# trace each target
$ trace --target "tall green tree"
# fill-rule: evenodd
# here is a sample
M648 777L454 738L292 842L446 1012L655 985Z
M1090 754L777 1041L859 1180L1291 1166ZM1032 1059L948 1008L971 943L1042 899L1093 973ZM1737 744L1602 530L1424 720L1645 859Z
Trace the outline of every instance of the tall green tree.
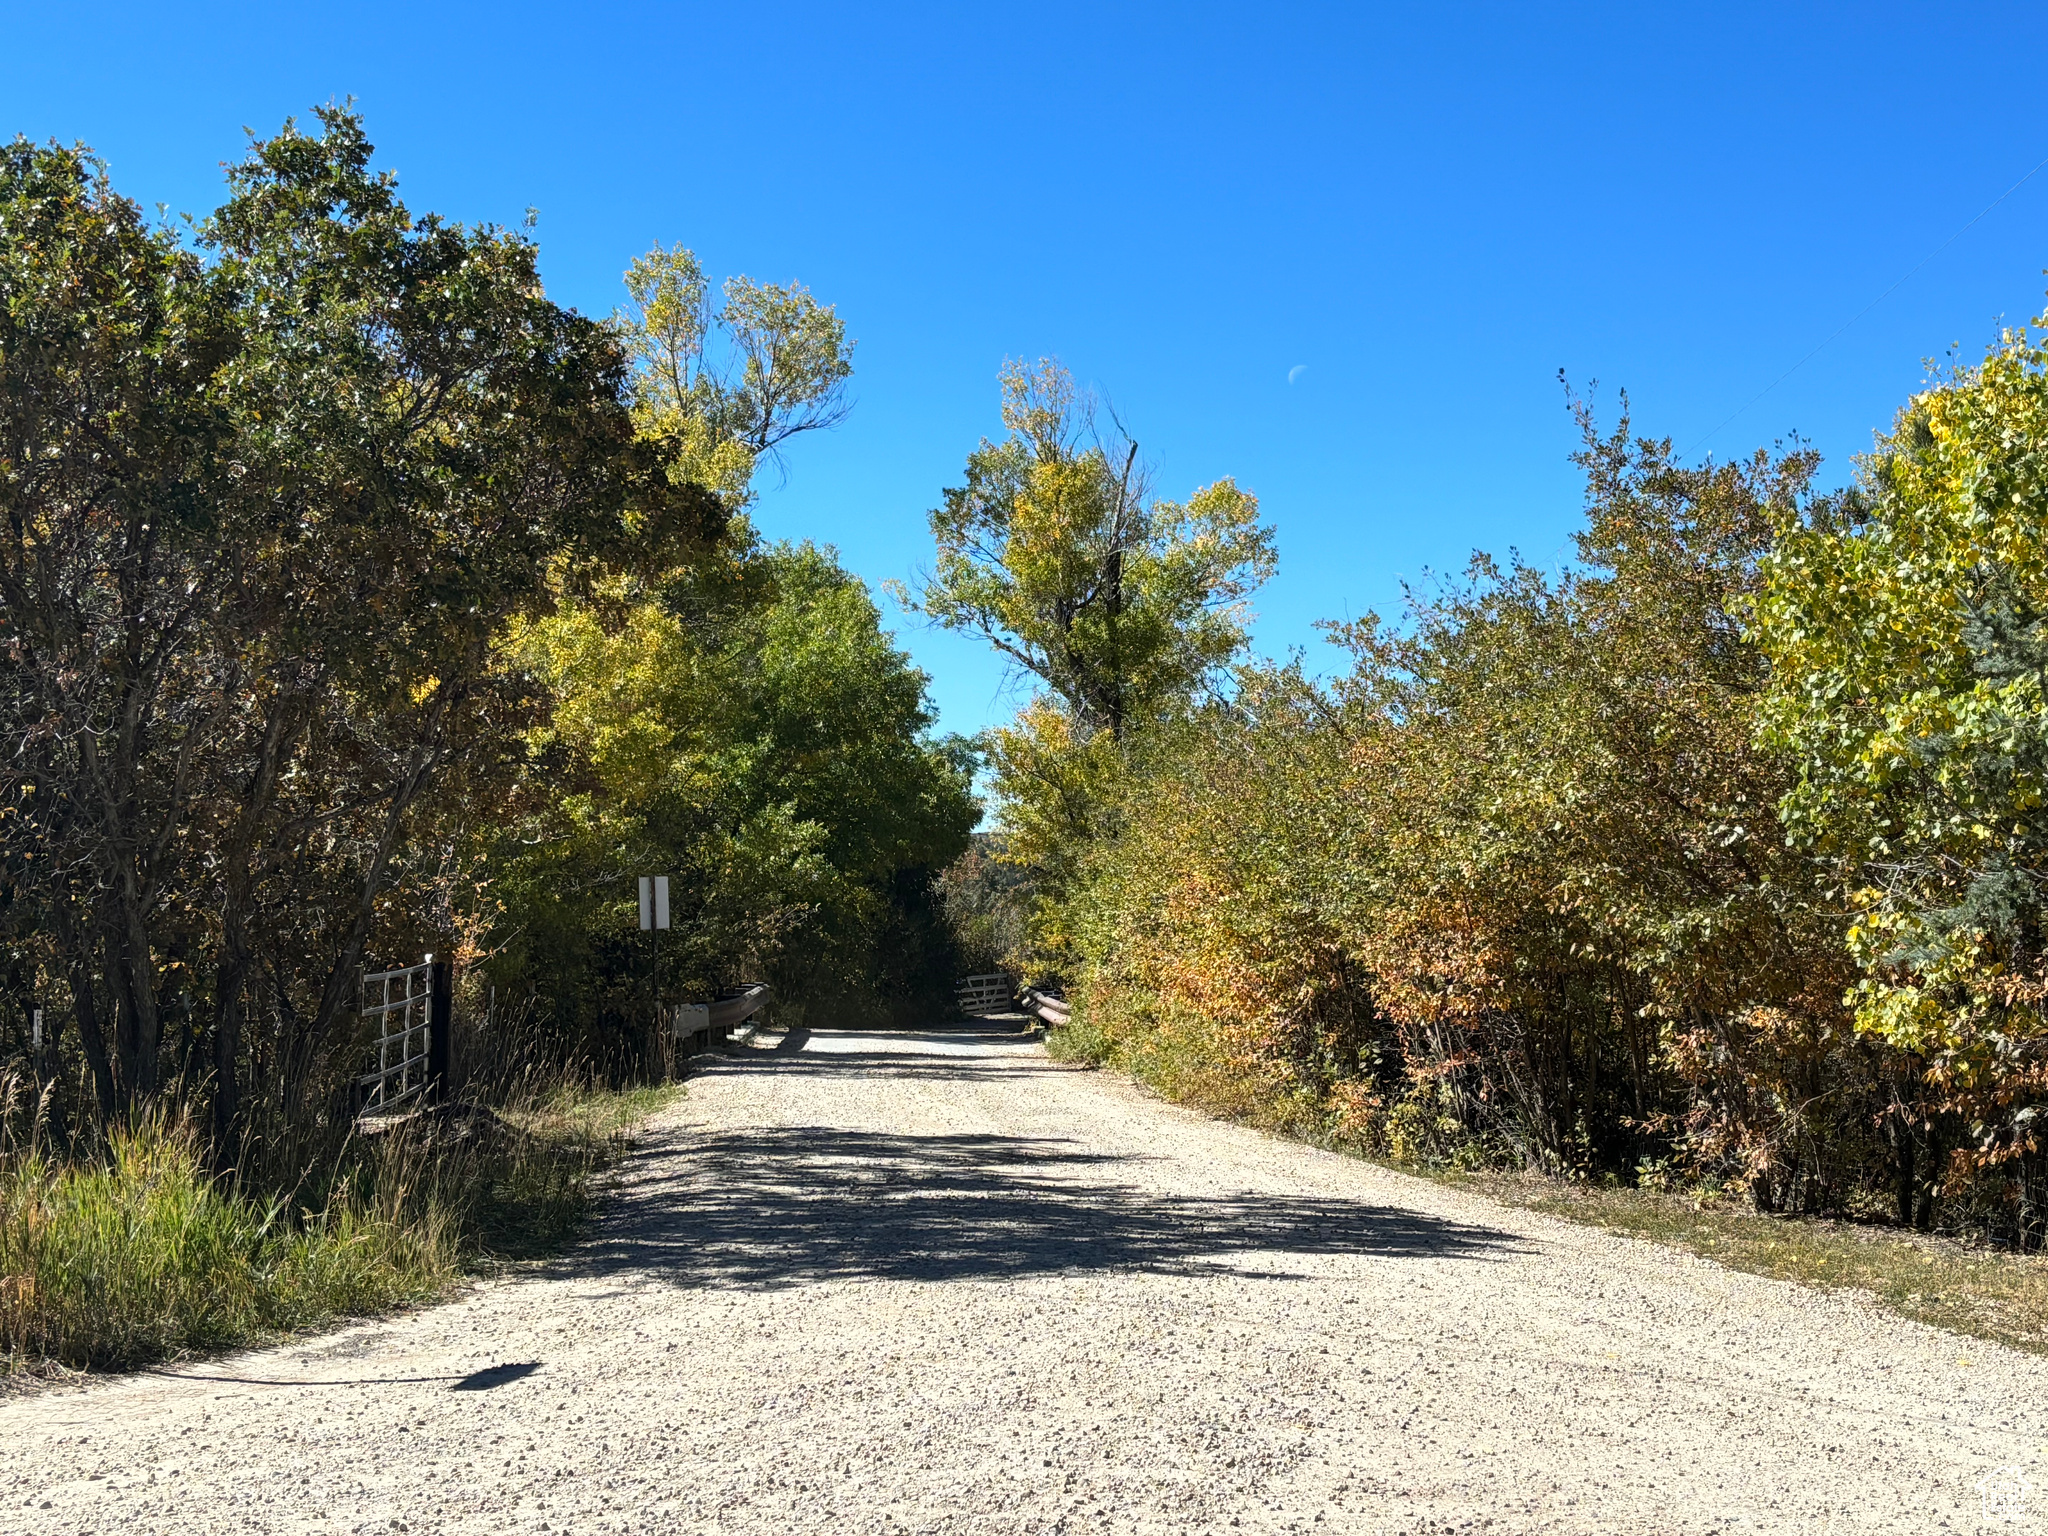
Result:
M968 458L964 485L948 489L929 519L936 545L936 564L914 586L892 585L897 602L939 626L980 636L1041 689L1014 721L989 736L1004 859L1030 870L1034 887L1033 968L1057 970L1073 952L1063 895L1074 887L1086 849L1112 832L1110 807L1149 731L1185 712L1243 649L1249 598L1274 567L1272 530L1259 522L1257 499L1227 478L1197 490L1184 504L1154 498L1136 445L1114 424L1102 430L1098 405L1059 364L1046 359L1034 367L1008 364L1001 375L1003 441L984 441Z
M210 647L211 619L231 591L246 509L234 477L234 429L217 377L240 343L229 296L168 230L150 229L88 153L15 141L0 153L0 693L11 750L0 758L0 848L9 881L8 915L18 932L43 935L72 995L78 1031L103 1113L158 1088L162 1024L159 935L190 915L186 835L209 788L206 765L233 728L236 664Z
M799 434L837 426L852 408L848 394L853 346L834 307L821 304L800 284L761 284L740 274L722 283L722 305L714 305L708 276L692 250L658 246L632 263L624 276L631 303L618 316L619 330L634 358L642 430L673 444L682 474L722 494L735 509L749 501L756 463Z
M759 465L793 438L844 418L852 347L835 312L802 289L728 279L716 308L703 269L689 250L656 248L626 271L630 302L613 323L634 364L635 428L665 455L671 477L715 494L732 516L717 547L668 564L596 562L572 573L553 612L512 629L503 648L510 669L536 678L549 706L528 736L538 765L529 813L491 841L501 981L544 991L558 1027L600 1054L630 1047L649 1014L649 956L635 927L634 876L656 870L672 875L673 919L660 978L665 996L694 995L741 977L771 980L786 1010L856 1014L930 995L937 954L933 873L963 849L973 814L961 750L932 738L923 678L887 640L865 588L814 547L762 547L743 515Z
M895 586L899 602L942 627L977 634L1058 700L1083 735L1105 730L1115 740L1181 704L1243 647L1247 600L1275 566L1271 529L1258 522L1257 499L1227 478L1197 490L1185 504L1153 499L1137 445L1116 429L1100 431L1097 405L1058 363L1046 360L1033 367L1010 363L1000 377L1005 440L984 442L968 458L964 485L948 489L929 519L938 552L934 569L913 587Z
M665 546L700 547L721 532L725 514L714 498L673 484L660 452L633 428L630 365L609 328L548 301L537 278L535 245L521 233L411 216L388 174L375 173L360 117L330 107L312 136L289 124L230 172L230 197L201 232L235 301L243 349L221 380L244 456L243 493L259 515L236 615L260 710L231 773L220 877L221 969L214 988L219 1085L227 1092L257 956L250 942L256 915L320 969L311 992L270 1020L277 1086L291 1112L352 1000L352 986L387 890L432 856L420 820L439 794L455 791L469 816L481 813L511 765L504 748L532 703L521 680L499 668L494 642L508 620L552 607L551 568L564 559L645 559ZM309 861L305 839L317 833L329 857Z
M1966 1159L2016 1172L2026 1226L2048 1231L2048 1149L2040 1130L2048 1099L2048 703L2048 353L2036 335L2008 332L1977 368L1964 369L1911 399L1865 465L1857 495L1786 521L1765 568L1754 633L1774 665L1767 726L1798 769L1783 805L1788 829L1835 865L1854 918L1849 944L1862 972L1854 997L1859 1026L1925 1061L1939 1099L1957 1116Z
M507 986L539 986L559 1022L600 1053L633 1041L648 1004L645 938L635 931L634 876L656 870L671 874L673 925L662 964L667 996L701 995L735 979L768 980L793 1013L833 1018L932 1001L913 953L935 873L964 850L974 818L967 762L957 747L932 739L923 678L889 642L864 587L813 546L779 546L675 579L659 601L639 602L608 618L597 604L572 605L514 635L513 650L551 690L555 707L533 739L538 759L556 759L558 796L508 832L494 897L503 903L504 952L493 968Z
M229 171L229 199L201 228L197 254L143 223L82 154L14 145L0 171L0 262L11 329L0 358L10 508L0 680L29 749L4 769L8 803L50 808L4 829L67 977L103 1110L152 1095L173 1075L212 1076L221 1145L233 1139L246 1089L290 1123L313 1123L345 1053L355 974L373 941L411 943L424 924L442 819L480 813L516 766L504 748L536 701L530 684L501 668L494 641L509 620L550 608L563 563L662 561L721 534L724 504L679 478L633 422L631 365L612 330L546 300L527 237L409 214L351 111L324 109L316 134L289 124Z

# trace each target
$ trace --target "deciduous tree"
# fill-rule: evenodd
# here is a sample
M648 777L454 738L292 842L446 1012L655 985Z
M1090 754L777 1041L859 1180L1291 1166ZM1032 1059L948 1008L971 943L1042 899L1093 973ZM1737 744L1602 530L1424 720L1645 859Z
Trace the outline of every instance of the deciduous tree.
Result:
M1057 699L1084 738L1105 730L1115 740L1184 702L1243 646L1247 599L1274 569L1272 531L1258 522L1257 499L1226 478L1200 489L1184 504L1152 499L1135 441L1098 430L1096 405L1058 364L1044 360L1034 368L1011 363L1002 374L1003 442L985 441L968 459L964 486L950 489L929 517L938 552L934 569L913 588L895 587L900 602L943 627L976 633Z
M1974 1161L2013 1172L2021 1226L2036 1237L2048 1224L2040 1118L2048 1103L2048 828L2040 811L2048 794L2048 466L2048 355L2035 335L2008 332L1979 367L1961 370L1910 400L1865 466L1858 494L1804 517L1788 516L1766 565L1754 632L1774 665L1766 724L1797 770L1783 806L1789 831L1835 863L1854 918L1849 941L1862 973L1854 998L1860 1027L1925 1061Z

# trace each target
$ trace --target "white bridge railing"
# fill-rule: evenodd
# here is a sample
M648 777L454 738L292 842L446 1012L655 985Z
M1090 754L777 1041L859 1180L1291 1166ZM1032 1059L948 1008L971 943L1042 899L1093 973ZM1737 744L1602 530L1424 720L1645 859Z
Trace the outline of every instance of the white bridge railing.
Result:
M358 1014L373 1028L374 1066L353 1081L356 1116L371 1122L406 1105L436 1096L444 1089L450 1070L452 995L450 967L429 955L419 964L362 974ZM713 1050L731 1031L749 1020L763 1019L772 995L767 984L751 983L727 988L711 1003L678 1003L662 1008L667 1035L680 1048L702 1040L704 1049ZM979 1017L1021 1009L1055 1025L1067 1023L1067 1007L1063 1000L1033 988L1018 989L1015 978L1004 972L965 977L957 985L958 1004L965 1015Z
M441 1097L451 1076L453 996L451 966L429 954L420 964L361 974L358 1014L368 1027L375 1065L352 1082L353 1112L366 1131L395 1123L395 1111ZM767 984L751 983L725 988L709 1003L665 1005L660 1012L670 1038L680 1047L702 1038L705 1050L713 1050L731 1031L749 1020L764 1020L771 994Z
M1021 1011L1035 1016L1048 1025L1059 1026L1070 1022L1070 1008L1063 998L1036 988L1018 986L1015 977L1006 973L991 973L966 977L956 983L956 994L962 1014L969 1017L986 1017L993 1014Z
M670 1035L679 1045L703 1037L708 1047L712 1047L735 1027L758 1016L763 1018L770 999L770 988L764 983L749 983L724 989L720 997L709 1003L686 1003L673 1005L668 1011Z

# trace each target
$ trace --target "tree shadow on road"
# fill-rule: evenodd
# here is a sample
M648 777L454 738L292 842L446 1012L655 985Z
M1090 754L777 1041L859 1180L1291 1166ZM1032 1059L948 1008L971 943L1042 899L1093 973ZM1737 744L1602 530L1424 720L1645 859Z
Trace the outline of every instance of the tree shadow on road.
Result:
M781 1127L728 1132L652 1151L593 1237L561 1266L574 1274L662 1279L689 1287L783 1287L846 1279L986 1280L1075 1271L1234 1272L1288 1278L1274 1267L1290 1257L1358 1255L1404 1258L1482 1258L1516 1247L1518 1239L1498 1230L1355 1200L1249 1193L1181 1194L1116 1180L1119 1164L1135 1175L1144 1159L1096 1153L1064 1139L975 1135L894 1135L827 1127Z

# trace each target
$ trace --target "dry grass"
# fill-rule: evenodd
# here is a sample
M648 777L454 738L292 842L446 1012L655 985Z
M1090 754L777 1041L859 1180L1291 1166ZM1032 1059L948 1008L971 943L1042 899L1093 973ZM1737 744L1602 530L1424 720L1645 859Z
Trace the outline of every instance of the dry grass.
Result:
M430 1201L413 1210L381 1180L339 1195L317 1212L294 1212L281 1200L257 1201L212 1178L190 1124L157 1117L116 1133L102 1155L62 1165L36 1151L11 1158L0 1174L0 1349L13 1367L129 1365L289 1332L341 1314L388 1309L435 1294L457 1273L458 1242L449 1214Z
M1762 1215L1730 1201L1630 1189L1604 1189L1569 1185L1538 1177L1477 1173L1431 1175L1506 1203L1692 1252L1739 1271L1830 1289L1856 1289L1870 1294L1892 1311L1918 1322L2037 1353L2048 1353L2048 1256L2015 1254L1881 1226L1823 1219Z
M1760 1214L1731 1199L1577 1185L1542 1177L1460 1169L1365 1153L1334 1138L1321 1104L1274 1093L1219 1068L1203 1039L1145 1038L1142 1051L1100 1032L1073 1027L1051 1032L1049 1043L1054 1058L1123 1070L1167 1098L1217 1116L1480 1193L1495 1200L1698 1254L1739 1271L1830 1289L1860 1289L1900 1316L1943 1329L2038 1353L2048 1353L2048 1255L2023 1255L1874 1224Z

